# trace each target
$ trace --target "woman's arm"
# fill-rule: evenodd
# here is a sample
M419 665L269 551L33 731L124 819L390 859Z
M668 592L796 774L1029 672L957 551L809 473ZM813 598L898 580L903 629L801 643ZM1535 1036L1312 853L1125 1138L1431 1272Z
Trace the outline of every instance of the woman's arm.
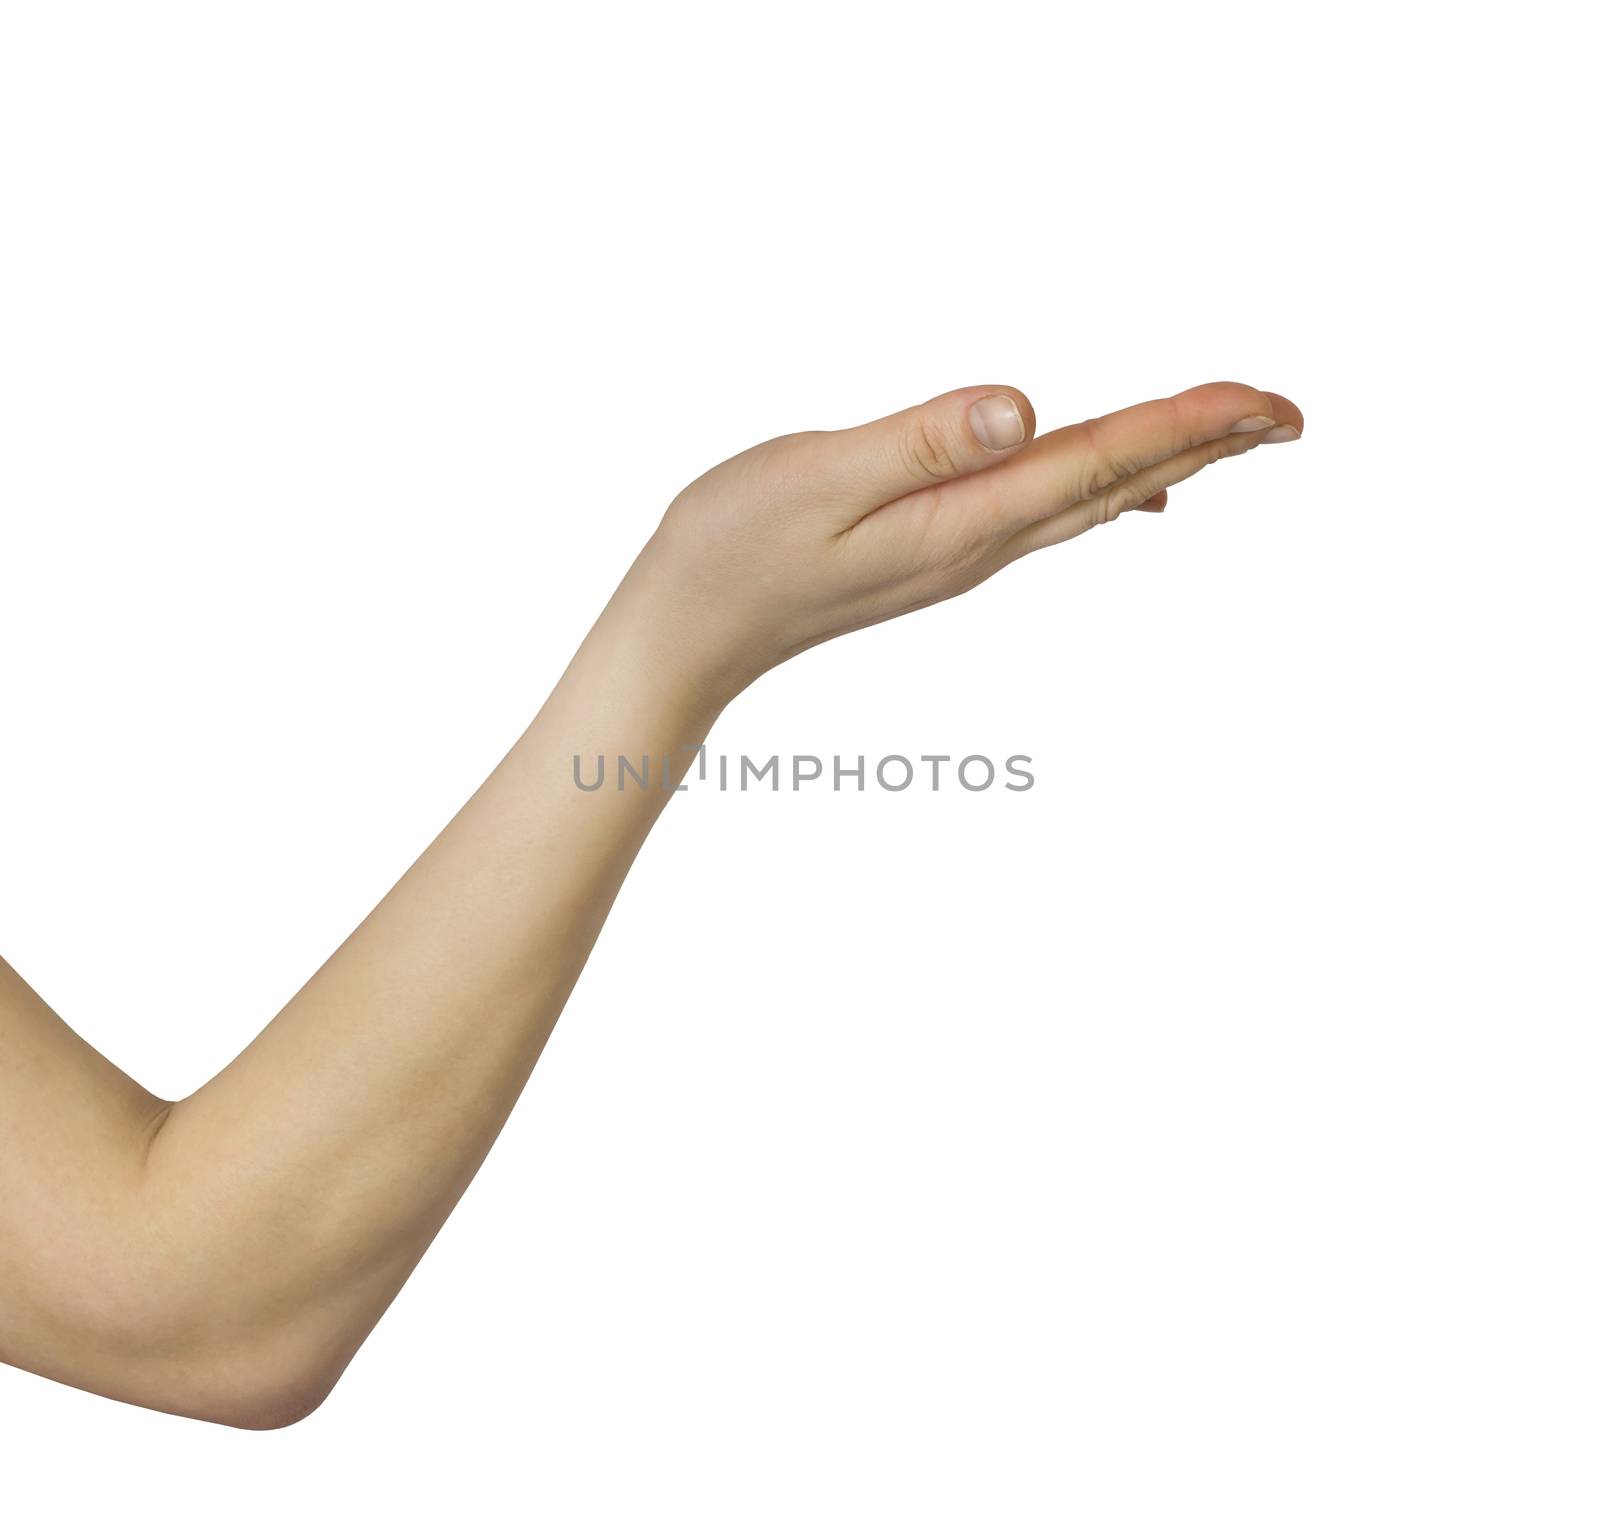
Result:
M475 1173L533 1068L638 849L670 795L659 786L664 757L680 776L726 704L758 675L811 644L967 590L1013 559L1138 507L1160 509L1167 487L1216 459L1299 434L1300 413L1284 398L1219 383L1033 439L1033 410L1017 390L969 388L862 427L775 439L718 466L679 495L527 732L395 888L250 1046L218 1076L177 1105L156 1100L99 1057L0 963L0 1359L87 1389L160 1409L255 1428L292 1423L320 1402L407 1277ZM651 762L652 788L616 787L616 756ZM604 790L584 792L574 782L575 755L589 774L602 754L613 774Z

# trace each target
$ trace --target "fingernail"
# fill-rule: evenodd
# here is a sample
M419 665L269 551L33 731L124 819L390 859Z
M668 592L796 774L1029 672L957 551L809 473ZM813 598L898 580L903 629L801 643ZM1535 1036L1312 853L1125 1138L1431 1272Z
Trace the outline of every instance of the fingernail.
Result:
M991 450L999 450L1014 446L1022 441L1025 434L1025 426L1018 407L1008 395L994 395L977 400L969 410L969 418L974 435L983 446Z
M1240 420L1229 429L1231 434L1253 432L1273 425L1273 418L1262 415L1254 415Z
M1299 438L1300 430L1290 425L1280 425L1263 434L1260 442L1265 443L1281 443L1293 441Z

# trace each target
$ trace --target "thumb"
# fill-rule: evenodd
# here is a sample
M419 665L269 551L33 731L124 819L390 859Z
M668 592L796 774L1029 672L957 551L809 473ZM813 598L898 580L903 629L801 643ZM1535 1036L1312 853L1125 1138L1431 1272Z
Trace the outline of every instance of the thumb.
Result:
M1022 391L1002 386L975 386L942 394L924 403L861 425L828 434L828 448L837 475L876 507L920 489L967 474L1002 461L1033 436L1037 419L1030 403Z

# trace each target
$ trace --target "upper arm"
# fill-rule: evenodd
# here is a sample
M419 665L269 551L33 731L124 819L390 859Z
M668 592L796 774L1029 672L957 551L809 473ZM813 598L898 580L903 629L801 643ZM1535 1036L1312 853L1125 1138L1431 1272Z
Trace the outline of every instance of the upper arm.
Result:
M140 1086L82 1039L0 957L0 1257L12 1251L19 1222L36 1220L39 1207L72 1206L86 1195L136 1171L146 1144L169 1106Z
M112 1263L138 1188L145 1147L169 1106L134 1082L75 1033L4 960L0 958L0 1360L52 1375L72 1372L74 1347L62 1320L69 1315L81 1322L87 1292L114 1271Z

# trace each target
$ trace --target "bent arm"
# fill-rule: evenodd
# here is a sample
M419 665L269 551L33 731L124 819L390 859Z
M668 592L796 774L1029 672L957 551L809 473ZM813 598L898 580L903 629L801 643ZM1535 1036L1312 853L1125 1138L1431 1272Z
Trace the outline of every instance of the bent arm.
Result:
M364 922L234 1063L177 1105L153 1098L82 1042L10 969L0 964L0 1359L93 1391L169 1411L255 1428L291 1423L321 1401L399 1289L476 1172L531 1072L642 841L670 796L658 784L662 760L675 753L680 777L726 703L757 675L810 645L965 591L1012 560L1138 509L1160 510L1169 487L1219 459L1299 435L1300 414L1287 400L1237 384L1213 384L1034 438L1032 409L1017 391L961 390L858 428L775 439L719 465L680 494L530 727L461 811ZM650 759L656 786L584 792L573 780L573 760Z
M212 1081L175 1106L150 1096L74 1035L7 967L0 974L0 1076L27 1080L0 1151L0 1359L105 1394L184 1414L261 1428L291 1421L317 1405L382 1314L473 1177L524 1086L646 833L670 797L656 782L665 753L675 753L679 777L724 705L707 669L692 664L679 623L652 602L638 579L607 608L538 717L469 802L364 922L245 1051ZM653 787L615 789L616 754L650 759ZM587 783L598 753L611 765L610 789L584 793L574 782L573 756L581 754Z

